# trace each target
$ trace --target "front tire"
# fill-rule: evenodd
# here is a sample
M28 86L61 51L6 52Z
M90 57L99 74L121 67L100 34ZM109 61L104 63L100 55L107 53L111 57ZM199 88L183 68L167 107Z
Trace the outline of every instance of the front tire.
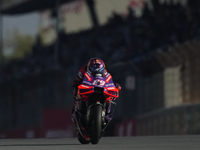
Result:
M93 115L93 121L91 131L90 140L91 138L91 143L93 144L97 144L99 141L101 134L102 118L102 106L100 105L96 105L94 106Z
M85 137L84 139L80 133L78 133L78 139L81 144L89 144L91 142L89 140L85 140Z

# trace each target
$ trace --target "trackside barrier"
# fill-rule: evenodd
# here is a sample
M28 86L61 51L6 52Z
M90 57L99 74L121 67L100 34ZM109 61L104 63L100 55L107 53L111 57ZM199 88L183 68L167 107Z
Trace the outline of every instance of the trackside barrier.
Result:
M200 134L200 104L187 104L179 106L175 107L172 107L168 109L160 109L160 110L145 114L129 120L123 121L115 126L115 136L132 136L136 135L140 136L145 135L177 135L196 134Z
M119 123L115 126L114 136L135 136L136 134L136 119L132 119L124 121L123 121Z
M43 111L42 124L41 126L25 128L21 128L10 130L6 132L1 132L0 134L0 138L57 138L72 137L76 136L75 131L75 127L72 121L71 120L71 110L63 109L48 109Z

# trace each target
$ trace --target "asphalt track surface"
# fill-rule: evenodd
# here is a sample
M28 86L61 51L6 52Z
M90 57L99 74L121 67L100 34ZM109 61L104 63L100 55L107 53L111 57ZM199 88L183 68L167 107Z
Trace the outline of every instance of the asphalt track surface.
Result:
M80 144L76 138L71 138L49 139L0 139L0 150L200 150L200 136L198 135L191 135L187 136L147 136L125 137L102 137L99 142L98 144L94 145L90 144L84 145Z

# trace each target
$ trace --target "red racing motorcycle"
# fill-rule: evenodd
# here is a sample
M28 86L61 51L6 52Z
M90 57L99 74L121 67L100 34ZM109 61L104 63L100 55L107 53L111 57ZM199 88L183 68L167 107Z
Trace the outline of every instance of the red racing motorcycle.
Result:
M76 100L73 114L75 119L75 123L78 134L78 139L80 143L85 144L89 144L90 142L93 144L97 144L104 133L106 128L111 120L112 120L112 117L116 103L115 104L114 100L119 97L119 90L116 88L111 76L108 72L104 77L100 74L91 75L88 71L84 74L84 78L82 84L78 86L78 95L80 95L81 99L77 100ZM80 104L85 107L84 111L80 112Z

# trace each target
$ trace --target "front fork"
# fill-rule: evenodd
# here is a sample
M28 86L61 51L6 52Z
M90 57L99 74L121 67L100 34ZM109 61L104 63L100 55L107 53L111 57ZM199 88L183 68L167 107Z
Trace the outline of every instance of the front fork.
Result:
M112 101L109 102L111 103L106 103L106 101L104 105L102 104L98 101L97 102L93 104L88 107L87 106L86 121L88 126L90 127L92 123L92 120L89 119L93 118L92 116L93 114L92 109L93 111L92 107L96 105L101 105L103 109L102 110L102 133L104 132L109 123L112 119L112 114L114 111L114 109L111 109L111 105L113 104L116 105L116 103Z
M93 104L87 107L86 120L88 124L89 128L91 126L92 122L92 120L90 120L94 117L92 117L93 113L93 107L96 105L101 105L102 107L102 128L105 124L106 126L106 106L105 106L98 101Z
M103 107L102 112L102 123L101 128L102 126L101 130L101 134L100 137L102 137L105 132L105 130L109 124L112 119L112 117L116 104L116 103L110 100L109 101L108 99L109 103L104 102L106 103L103 105L99 102L96 103L96 105L101 105ZM87 116L89 120L89 118L91 109L90 108L88 112L87 110ZM93 107L95 105L94 103ZM114 107L111 106L114 105Z
M93 114L92 109L93 111L92 107L94 107L96 105L101 105L103 109L102 110L102 118L105 118L105 106L98 101L97 102L87 107L86 120L88 122L92 121L89 119L93 117L91 117Z

